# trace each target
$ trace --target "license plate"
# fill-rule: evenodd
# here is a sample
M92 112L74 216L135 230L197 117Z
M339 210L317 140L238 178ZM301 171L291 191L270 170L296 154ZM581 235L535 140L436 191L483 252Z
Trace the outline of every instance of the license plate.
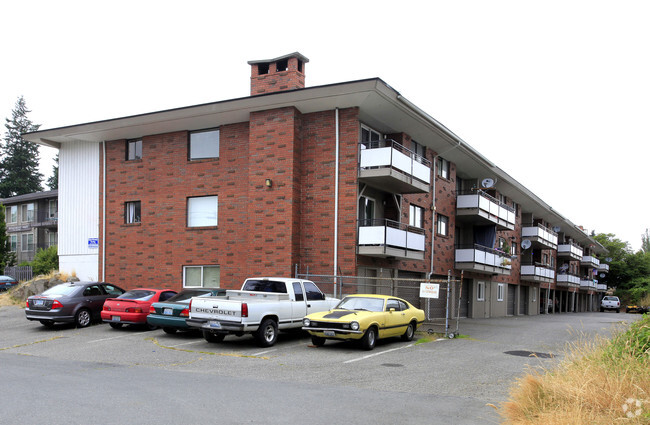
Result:
M208 324L210 328L216 329L220 329L221 327L221 323L217 321L209 321Z
M115 322L119 322L121 319L121 317L119 316L113 316L112 315L111 320Z
M166 315L173 315L172 308L164 308L163 310L163 314Z
M44 304L44 300L35 300L34 302L34 306L43 306Z
M325 330L324 333L325 337L326 336L332 337L335 336L335 332L330 330Z

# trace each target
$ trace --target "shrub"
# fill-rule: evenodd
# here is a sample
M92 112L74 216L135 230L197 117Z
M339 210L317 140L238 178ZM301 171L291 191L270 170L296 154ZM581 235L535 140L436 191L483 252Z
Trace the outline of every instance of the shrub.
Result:
M52 246L46 249L40 249L35 255L34 259L31 264L32 268L33 275L35 276L49 273L53 270L57 270L59 266L59 262L57 250L57 246Z

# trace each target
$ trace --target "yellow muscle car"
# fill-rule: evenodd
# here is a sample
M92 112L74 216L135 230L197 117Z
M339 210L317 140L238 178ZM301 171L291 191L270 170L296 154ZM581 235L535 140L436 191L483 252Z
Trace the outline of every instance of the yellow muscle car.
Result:
M360 340L364 349L373 350L378 339L400 336L405 341L411 341L416 329L424 320L425 316L424 311L416 308L405 300L391 296L371 294L357 294L346 296L334 309L327 311L310 314L303 319L303 329L310 333L313 345L322 346L327 339L344 340Z

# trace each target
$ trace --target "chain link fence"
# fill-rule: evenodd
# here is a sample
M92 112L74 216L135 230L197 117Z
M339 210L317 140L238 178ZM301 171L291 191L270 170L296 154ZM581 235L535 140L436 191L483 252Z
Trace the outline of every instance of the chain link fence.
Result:
M458 279L452 277L450 272L447 279L423 279L399 277L379 277L331 275L322 275L306 273L296 273L296 278L313 281L325 293L336 298L341 298L350 294L378 294L394 296L404 299L425 312L425 323L418 329L432 333L443 333L448 337L455 337L458 333L459 321L460 317L466 317L466 313L462 307L467 305L460 300L464 297L462 291L462 277ZM421 283L436 285L438 298L421 297Z

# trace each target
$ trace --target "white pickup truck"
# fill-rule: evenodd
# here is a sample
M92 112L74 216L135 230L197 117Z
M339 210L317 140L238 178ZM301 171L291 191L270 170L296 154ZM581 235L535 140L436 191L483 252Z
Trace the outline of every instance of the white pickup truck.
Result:
M196 297L191 299L189 317L186 321L188 326L202 329L204 338L209 342L221 342L228 333L240 336L251 332L260 346L267 347L275 344L279 330L300 329L302 325L302 318L310 313L329 310L337 304L340 300L326 297L312 281L297 279L264 277L247 279L240 290L227 290L225 296L205 297Z

